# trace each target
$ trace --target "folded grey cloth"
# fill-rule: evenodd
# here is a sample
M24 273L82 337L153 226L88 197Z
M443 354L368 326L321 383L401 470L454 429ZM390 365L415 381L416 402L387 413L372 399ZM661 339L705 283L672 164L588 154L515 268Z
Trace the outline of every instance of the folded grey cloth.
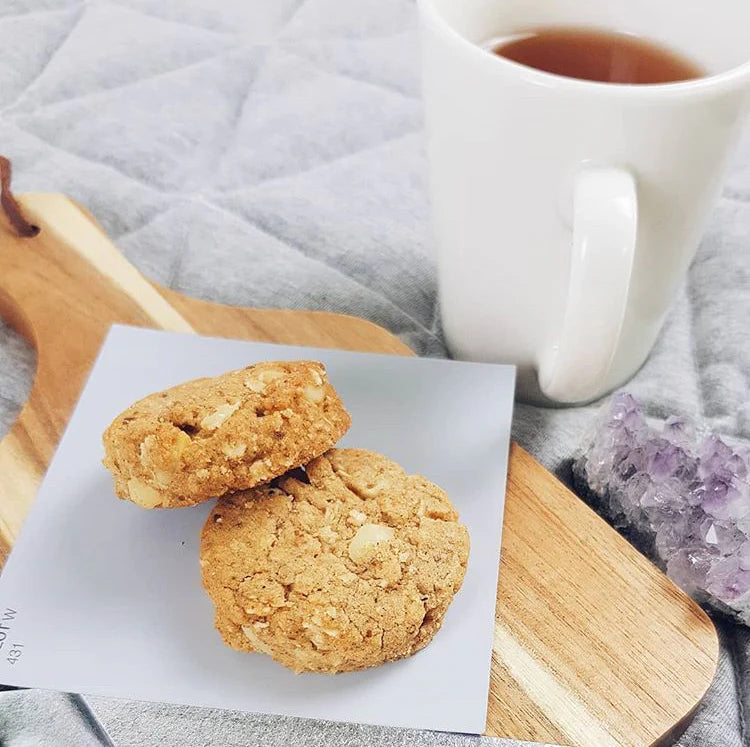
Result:
M53 744L62 747L96 747L110 743L109 737L83 698L73 695L44 691L34 690L30 691L12 691L4 693L0 702L0 743L17 747L39 747Z
M148 276L185 293L228 303L270 307L318 308L357 314L390 328L422 355L445 355L435 294L435 271L428 221L418 79L419 59L412 0L121 0L116 3L75 0L9 0L0 10L0 144L15 164L17 190L60 190L91 208L128 257ZM703 245L652 356L628 387L654 418L674 412L704 419L715 431L750 438L750 307L748 250L750 222L750 137L735 163ZM0 743L8 746L101 744L96 718L117 746L258 745L434 745L518 744L500 741L92 698L84 702L67 696L29 691L0 693ZM715 684L679 744L685 747L742 746L742 713L750 695L748 631L722 622L722 656ZM569 461L591 421L596 406L554 411L517 405L514 437L548 466L566 478ZM6 327L0 326L0 433L9 425L30 386L34 355Z

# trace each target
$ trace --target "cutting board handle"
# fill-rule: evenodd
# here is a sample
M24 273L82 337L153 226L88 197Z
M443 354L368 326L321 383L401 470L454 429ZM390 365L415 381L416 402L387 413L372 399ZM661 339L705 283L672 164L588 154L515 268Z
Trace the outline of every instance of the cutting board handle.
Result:
M39 227L31 223L25 218L21 209L11 190L12 168L11 161L4 156L0 156L0 204L11 227L20 237L30 238L36 236L39 232Z

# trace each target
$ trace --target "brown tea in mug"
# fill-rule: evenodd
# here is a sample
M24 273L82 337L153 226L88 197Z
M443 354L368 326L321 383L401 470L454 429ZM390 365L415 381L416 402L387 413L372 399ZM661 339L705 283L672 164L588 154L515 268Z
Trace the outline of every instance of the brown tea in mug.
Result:
M497 44L491 49L495 54L530 67L558 75L592 81L625 84L661 84L690 80L706 75L699 66L689 59L663 46L632 35L610 31L582 28L551 27L538 29Z

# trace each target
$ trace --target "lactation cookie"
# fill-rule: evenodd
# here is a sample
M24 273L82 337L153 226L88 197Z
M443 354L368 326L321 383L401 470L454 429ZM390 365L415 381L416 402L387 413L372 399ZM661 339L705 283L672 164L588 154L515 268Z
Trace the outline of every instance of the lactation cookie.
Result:
M407 475L401 467L380 454L362 450L332 449L295 473L266 486L225 496L217 504L204 525L200 549L203 583L216 608L216 626L226 643L237 650L265 653L294 671L334 673L366 668L411 655L427 645L441 626L447 609L463 581L469 553L469 536L445 492L421 476Z
M192 505L228 492L251 488L266 482L322 454L337 442L349 427L351 419L331 384L321 363L308 361L262 363L216 377L194 380L151 395L135 403L117 417L104 433L105 465L114 475L116 495L146 508L168 508Z

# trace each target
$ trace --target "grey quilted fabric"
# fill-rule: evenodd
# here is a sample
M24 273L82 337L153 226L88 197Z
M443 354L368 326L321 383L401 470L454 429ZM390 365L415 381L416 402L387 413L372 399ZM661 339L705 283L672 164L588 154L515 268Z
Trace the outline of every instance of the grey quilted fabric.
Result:
M120 0L5 0L0 8L0 151L14 159L17 189L61 191L88 205L125 253L144 273L184 293L234 304L326 309L357 314L390 328L422 355L445 355L435 300L435 270L429 233L421 129L415 6L409 0ZM702 419L722 433L750 439L750 258L750 141L747 137L734 164L710 228L653 355L628 387L656 418L675 411ZM89 698L87 702L61 695L31 691L0 694L0 743L9 747L104 744L144 745L381 745L466 747L479 743L472 738ZM750 633L723 622L720 670L711 692L679 744L685 747L733 747L749 743L742 731L743 711L750 706ZM571 455L591 423L596 406L552 411L519 404L515 418L515 438L565 478ZM0 433L7 428L29 390L34 355L9 328L0 325Z

